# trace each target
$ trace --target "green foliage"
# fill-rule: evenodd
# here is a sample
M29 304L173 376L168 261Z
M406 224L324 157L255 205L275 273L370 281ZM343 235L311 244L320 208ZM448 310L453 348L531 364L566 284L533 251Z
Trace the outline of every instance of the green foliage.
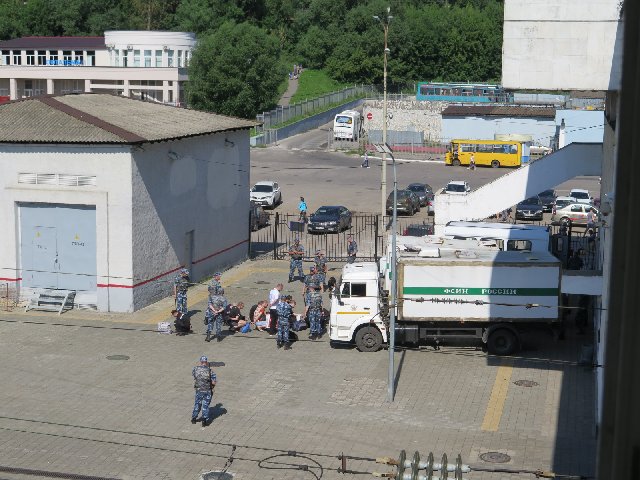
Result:
M281 81L286 75L286 70L279 62L279 50L277 40L259 28L248 23L235 24L234 22L225 22L215 33L200 37L198 44L193 53L190 69L190 80L187 86L187 96L189 104L196 108L223 114L245 117L252 117L258 112L273 107L275 103L274 95Z
M347 85L336 81L330 77L326 72L319 70L304 69L299 78L298 89L291 99L291 103L296 103L308 99L312 99L328 93L340 90L346 87Z

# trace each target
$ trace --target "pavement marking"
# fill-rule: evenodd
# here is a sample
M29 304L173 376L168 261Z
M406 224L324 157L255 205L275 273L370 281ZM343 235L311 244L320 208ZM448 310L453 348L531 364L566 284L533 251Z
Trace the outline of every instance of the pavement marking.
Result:
M497 432L502 415L504 406L513 369L511 360L503 360L502 365L498 369L495 381L485 413L484 419L481 428L482 431Z

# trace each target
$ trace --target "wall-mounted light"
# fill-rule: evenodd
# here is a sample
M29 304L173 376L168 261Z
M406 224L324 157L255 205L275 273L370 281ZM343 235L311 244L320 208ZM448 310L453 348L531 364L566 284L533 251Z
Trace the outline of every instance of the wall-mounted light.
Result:
M106 45L107 49L111 50L115 48L115 45L113 44L108 44Z
M163 45L162 49L164 50L162 51L167 51L169 48L167 45Z
M133 50L133 46L131 45L127 45L127 50Z
M235 146L235 142L228 140L226 137L224 143L225 147L229 147L230 148Z

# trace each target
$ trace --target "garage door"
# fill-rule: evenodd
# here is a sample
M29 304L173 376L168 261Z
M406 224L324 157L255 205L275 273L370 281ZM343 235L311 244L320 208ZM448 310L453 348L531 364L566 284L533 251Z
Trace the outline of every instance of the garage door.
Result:
M22 270L22 284L27 287L55 288L85 291L96 291L96 215L95 206L56 204L24 203L19 205L20 225L20 254Z

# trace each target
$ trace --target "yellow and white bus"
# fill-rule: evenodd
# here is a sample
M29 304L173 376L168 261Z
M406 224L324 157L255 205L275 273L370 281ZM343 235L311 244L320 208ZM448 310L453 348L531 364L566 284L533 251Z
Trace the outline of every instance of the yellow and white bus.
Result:
M520 167L522 163L528 161L528 147L520 141L481 140L463 139L453 139L449 144L445 158L445 164L456 166L462 165L469 166L471 155L473 154L476 166L489 166L493 168L504 167Z

